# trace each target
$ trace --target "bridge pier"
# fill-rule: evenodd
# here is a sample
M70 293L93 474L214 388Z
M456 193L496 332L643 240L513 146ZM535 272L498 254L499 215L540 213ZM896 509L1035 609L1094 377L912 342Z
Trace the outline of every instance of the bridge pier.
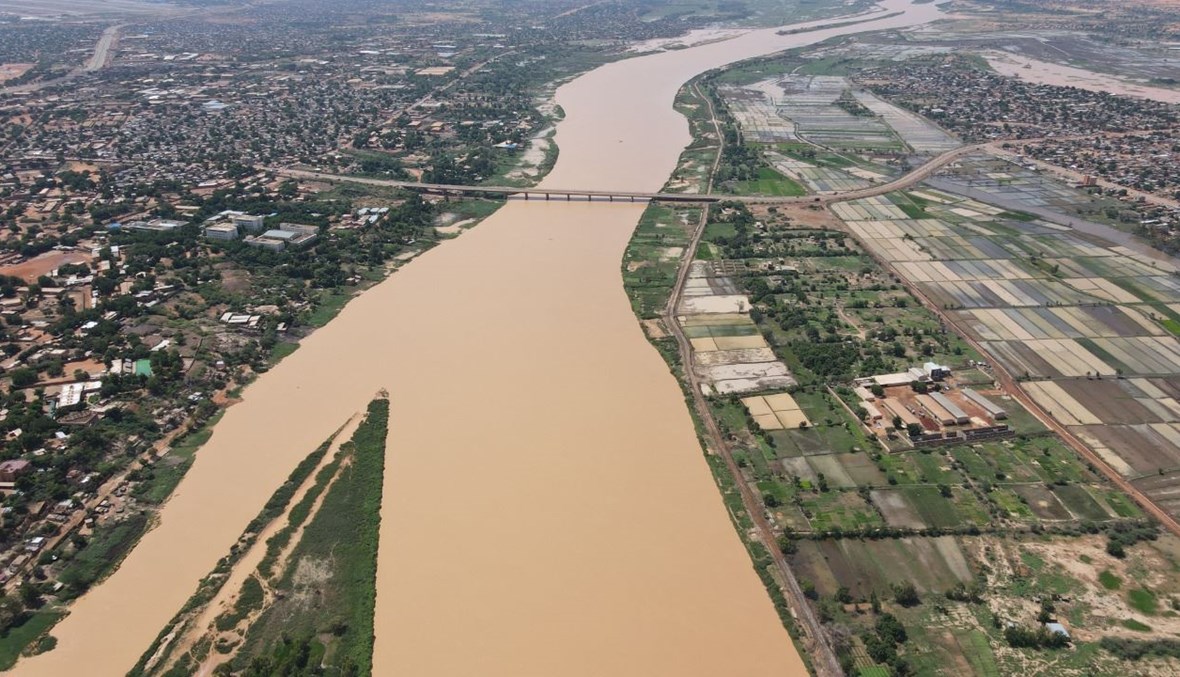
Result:
M525 200L528 201L530 199L529 194L527 191L523 193L524 197Z
M549 201L551 197L551 196L549 193L545 193L545 197L546 201Z

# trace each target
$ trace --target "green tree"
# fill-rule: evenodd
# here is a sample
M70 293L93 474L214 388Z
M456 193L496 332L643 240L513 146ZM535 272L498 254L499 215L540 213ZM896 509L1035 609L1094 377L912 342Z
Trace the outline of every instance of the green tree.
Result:
M915 606L922 602L913 583L909 582L893 585L894 598L897 604L907 608Z

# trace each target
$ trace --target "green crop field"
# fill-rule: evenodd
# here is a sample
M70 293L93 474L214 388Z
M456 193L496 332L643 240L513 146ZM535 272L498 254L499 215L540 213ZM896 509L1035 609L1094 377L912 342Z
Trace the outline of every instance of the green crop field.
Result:
M787 177L768 167L763 167L758 170L758 178L748 181L736 182L733 187L733 193L741 195L763 195L781 197L799 196L807 194L806 189L799 183Z

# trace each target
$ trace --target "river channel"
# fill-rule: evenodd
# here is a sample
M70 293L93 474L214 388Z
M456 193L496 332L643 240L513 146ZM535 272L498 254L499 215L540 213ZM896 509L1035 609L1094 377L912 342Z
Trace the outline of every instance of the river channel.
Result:
M152 530L112 577L82 598L55 631L57 649L17 664L24 675L119 675L129 669L297 463L384 387L391 393L391 416L378 574L375 675L797 675L807 674L738 538L710 474L679 386L638 325L622 286L620 260L643 205L512 201L477 228L424 254L348 305L338 318L305 340L299 350L246 389L242 402L229 409ZM904 14L787 36L772 30L749 31L734 39L610 63L572 81L556 92L567 117L556 127L560 157L545 186L656 192L667 179L689 138L686 121L671 108L678 87L696 74L734 61L856 32L921 25L939 17L935 5L885 0L884 9Z

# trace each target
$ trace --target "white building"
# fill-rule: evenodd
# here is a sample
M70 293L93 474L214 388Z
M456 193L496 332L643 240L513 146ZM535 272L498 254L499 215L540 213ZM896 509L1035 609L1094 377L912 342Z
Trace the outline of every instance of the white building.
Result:
M205 227L204 232L204 236L209 239L226 241L235 240L238 236L238 227L232 223L218 223Z

